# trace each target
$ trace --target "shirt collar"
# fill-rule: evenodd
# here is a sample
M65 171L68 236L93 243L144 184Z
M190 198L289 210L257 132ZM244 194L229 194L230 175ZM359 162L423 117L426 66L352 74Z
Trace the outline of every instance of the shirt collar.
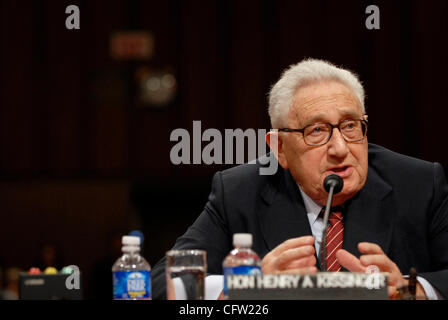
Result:
M299 186L299 189L301 193L303 199L310 224L313 225L318 218L323 206L317 203L308 196Z

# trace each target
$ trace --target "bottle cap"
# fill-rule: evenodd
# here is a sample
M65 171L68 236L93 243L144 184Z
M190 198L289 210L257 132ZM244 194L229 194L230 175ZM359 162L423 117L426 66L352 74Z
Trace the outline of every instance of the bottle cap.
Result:
M143 245L144 241L144 234L139 230L135 230L131 231L128 235L131 236L135 236L140 238L140 245Z
M56 268L52 267L47 267L44 271L45 274L58 274L58 270Z
M125 253L132 252L140 252L140 247L138 246L133 245L131 246L122 246L122 252L127 252Z
M140 238L135 236L123 236L122 239L122 245L125 246L139 246L140 244Z
M247 247L251 247L252 245L252 234L248 233L235 233L233 236L233 245L236 246Z
M69 266L66 266L62 268L60 272L60 273L65 274L70 274L74 273L74 269L73 268Z
M35 267L31 267L28 272L30 274L40 274L41 272L41 270L39 268Z

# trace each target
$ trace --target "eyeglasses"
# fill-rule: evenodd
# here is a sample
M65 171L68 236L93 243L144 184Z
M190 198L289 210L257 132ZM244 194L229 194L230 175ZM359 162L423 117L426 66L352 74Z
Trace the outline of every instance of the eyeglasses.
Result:
M308 125L301 129L281 128L277 130L280 132L299 132L303 134L305 143L310 146L320 146L326 144L331 139L334 128L338 128L345 141L350 142L360 142L366 137L368 122L366 119L357 119L355 120L345 120L335 125L330 123L316 123Z

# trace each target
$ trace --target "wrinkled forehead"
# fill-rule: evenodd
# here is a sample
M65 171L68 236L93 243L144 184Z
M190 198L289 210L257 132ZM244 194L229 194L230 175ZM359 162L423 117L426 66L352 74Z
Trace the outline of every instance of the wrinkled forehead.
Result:
M327 81L318 83L306 85L298 89L294 97L294 100L289 113L289 122L305 125L319 121L339 121L335 117L344 118L359 118L363 115L360 103L355 94L345 85L334 81Z

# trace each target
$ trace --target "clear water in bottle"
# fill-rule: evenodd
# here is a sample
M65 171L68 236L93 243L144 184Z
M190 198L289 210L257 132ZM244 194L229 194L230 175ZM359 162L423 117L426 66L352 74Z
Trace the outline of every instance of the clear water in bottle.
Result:
M151 299L151 266L140 254L140 238L132 236L123 236L122 241L123 246L122 248L123 254L114 264L112 268L113 278L113 298L116 300L147 300Z
M244 233L237 233L233 235L233 244L235 248L227 255L223 262L224 286L224 297L228 298L227 276L233 274L238 274L240 275L244 274L249 275L261 275L261 260L257 254L251 249L252 245L252 234Z

